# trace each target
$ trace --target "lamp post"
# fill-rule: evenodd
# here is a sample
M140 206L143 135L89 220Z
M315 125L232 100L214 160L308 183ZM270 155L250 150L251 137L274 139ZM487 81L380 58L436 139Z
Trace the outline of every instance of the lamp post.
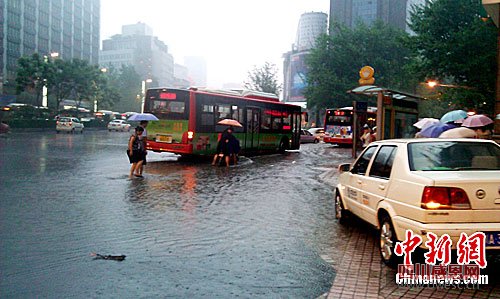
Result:
M146 93L146 83L151 83L152 81L152 79L147 79L142 81L141 96L142 94L141 101L141 113L144 113L145 95Z
M48 79L44 78L42 80L42 107L48 107L48 95L47 84L47 80ZM50 58L52 59L56 59L59 57L59 53L57 52L54 52L50 53ZM44 57L44 63L47 64L48 64L49 60L49 58L46 54Z
M95 97L94 102L94 106L93 108L95 114L98 110L98 102L97 97ZM107 72L107 68L104 67L100 69L101 73L105 74Z

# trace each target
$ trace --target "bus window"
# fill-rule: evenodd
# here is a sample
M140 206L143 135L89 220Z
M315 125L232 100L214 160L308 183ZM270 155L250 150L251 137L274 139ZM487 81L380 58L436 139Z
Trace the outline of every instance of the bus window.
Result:
M201 125L204 126L213 126L215 122L214 111L214 106L205 104L202 108L201 119Z
M228 104L218 104L217 111L217 115L218 117L217 122L224 119L230 119L231 117L231 106Z
M264 130L270 130L271 128L272 119L271 114L269 110L265 110L263 115L262 116L261 129Z
M239 121L240 121L239 112L242 109L238 109L238 106L232 106L232 114L231 118L236 120Z
M283 124L282 129L285 131L290 131L291 129L291 115L289 113L285 112L283 112Z
M281 116L277 116L279 117L273 117L272 125L272 129L276 131L281 131L282 127L282 121Z

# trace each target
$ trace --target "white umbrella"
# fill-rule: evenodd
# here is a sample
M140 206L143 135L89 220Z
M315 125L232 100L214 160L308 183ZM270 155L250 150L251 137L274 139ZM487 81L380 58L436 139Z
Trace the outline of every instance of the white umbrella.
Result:
M242 126L237 120L231 119L224 119L220 121L219 120L218 124L223 125L233 126L238 127L242 127Z
M440 138L477 138L477 135L475 131L471 129L464 127L460 127L452 129L451 129L444 132L438 137Z
M155 115L148 113L136 113L138 114L134 114L128 118L128 121L155 121L159 120Z
M431 124L438 123L439 121L438 119L432 118L423 118L413 124L413 126L419 129L423 129L422 128Z

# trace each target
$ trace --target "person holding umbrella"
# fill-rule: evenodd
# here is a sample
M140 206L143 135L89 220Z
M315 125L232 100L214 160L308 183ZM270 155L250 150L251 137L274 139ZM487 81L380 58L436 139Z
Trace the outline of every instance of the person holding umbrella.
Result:
M143 133L140 135L138 135L139 140L143 143L143 147L144 151L143 160L136 171L138 175L142 176L143 170L143 166L147 164L146 158L147 152L146 148L147 142L147 132L146 128L150 120L151 121L155 121L159 120L155 115L148 113L136 113L134 114L128 118L128 121L140 121L139 126L143 128Z
M491 129L491 124L493 124L493 120L486 116L487 115L478 114L477 115L473 115L465 119L462 124L462 127L466 127L471 129L475 131L477 136L477 138L484 139L491 139L492 134Z
M143 134L144 130L141 126L137 126L134 131L134 135L130 137L128 145L127 153L129 160L132 165L130 171L129 178L132 178L132 176L141 177L143 176L138 172L143 162L144 157L145 153L145 148L143 147L143 143L139 136Z
M139 171L138 170L139 175L142 175L143 171L143 167L147 164L146 158L147 154L146 144L147 146L147 132L146 128L148 124L148 121L146 120L141 120L139 126L143 127L144 131L142 132L144 133L139 136L140 140L142 140L144 148L144 153L143 162L140 166Z
M455 128L442 133L438 138L470 138L491 139L491 134L490 125L494 122L490 118L484 115L474 115L466 118L463 122L461 127Z
M233 126L242 127L242 126L237 120L231 119L224 119L216 123L220 125L225 125L229 126L223 133L217 145L216 153L213 159L212 165L216 165L220 157L225 159L226 167L229 167L231 159L233 159L235 165L237 162L237 156L240 150L240 145L238 140L233 134Z
M229 167L232 158L236 165L237 161L236 156L240 149L239 142L233 134L233 127L229 126L223 133L217 145L216 153L213 159L212 165L216 165L220 157L225 159L226 167Z

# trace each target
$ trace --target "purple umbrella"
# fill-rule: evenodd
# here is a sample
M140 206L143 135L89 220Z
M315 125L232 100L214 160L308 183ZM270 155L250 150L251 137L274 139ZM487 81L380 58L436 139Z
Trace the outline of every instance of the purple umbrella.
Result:
M436 138L440 136L443 132L448 130L451 129L456 128L456 126L451 124L441 123L437 123L426 126L418 134L422 137L432 138Z
M480 115L473 115L467 118L463 121L462 126L471 128L476 127L481 127L486 126L493 123L493 120L488 117L484 115L478 114Z

